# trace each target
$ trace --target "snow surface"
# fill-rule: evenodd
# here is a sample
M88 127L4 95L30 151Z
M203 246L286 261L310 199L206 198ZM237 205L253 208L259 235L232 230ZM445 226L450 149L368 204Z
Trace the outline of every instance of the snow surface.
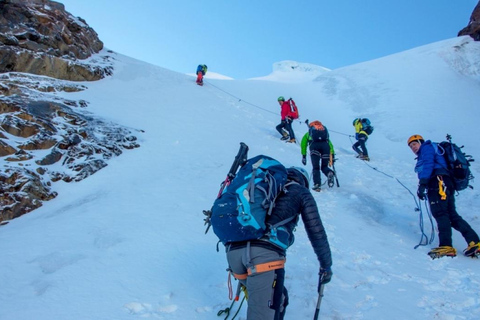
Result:
M307 82L313 80L322 74L330 71L330 69L315 65L306 63L298 63L300 62L286 60L279 62L273 64L273 72L269 75L262 77L252 78L249 80L267 80L279 82L285 82L289 83L296 82Z
M426 253L439 242L413 249L421 240L419 212L415 211L416 177L413 171L415 160L405 141L411 134L420 134L435 141L443 140L447 132L472 155L479 157L480 44L462 36L379 59L320 74L314 81L303 82L267 81L227 81L208 79L203 87L196 86L193 78L117 54L113 76L97 82L82 83L88 90L76 93L57 93L62 96L89 101L88 111L101 118L136 130L141 146L109 161L109 166L80 183L57 182L52 186L60 195L33 212L0 227L0 320L103 319L224 319L216 315L219 310L229 306L225 254L215 250L217 239L211 231L205 236L202 210L210 208L241 141L250 146L250 156L265 154L280 160L287 166L301 165L300 146L281 142L275 128L279 120L278 95L294 97L300 110L302 119L293 125L299 140L306 131L305 119L322 121L328 128L338 156L336 165L340 186L314 194L328 235L333 255L333 279L326 287L320 313L321 319L480 319L480 261L461 256L466 244L458 232L454 232L453 242L460 254L455 258L430 259ZM287 252L286 285L291 295L286 319L312 319L317 300L318 263L300 221L296 234L296 242ZM367 143L372 162L366 163L355 158L352 149L353 117L369 117L376 129ZM462 192L457 198L458 212L480 233L479 187ZM425 235L430 237L431 227L426 210L422 207ZM473 162L473 175L480 176L480 165ZM245 305L236 319L245 319Z

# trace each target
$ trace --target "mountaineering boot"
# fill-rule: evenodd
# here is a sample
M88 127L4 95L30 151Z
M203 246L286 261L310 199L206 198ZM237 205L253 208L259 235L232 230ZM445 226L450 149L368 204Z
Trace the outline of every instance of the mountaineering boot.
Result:
M317 191L315 192L320 192L321 190L320 184L315 184L312 188L312 190Z
M476 243L472 241L471 241L466 249L463 251L465 256L472 257L472 258L477 257L477 258L480 257L480 242Z
M296 143L296 139L294 138L291 139L285 142L292 143Z
M362 156L358 158L365 161L369 161L371 159L367 156L365 155L362 155Z
M455 257L456 255L456 249L450 246L440 246L438 247L433 249L427 254L433 259L440 258L446 256Z
M332 171L328 173L327 180L328 178L327 184L329 188L332 188L334 185L334 171L333 173Z
M285 135L279 139L282 139L280 140L284 141L289 139L289 137L287 134L285 137Z
M357 158L362 158L363 157L363 153L359 152L356 157Z

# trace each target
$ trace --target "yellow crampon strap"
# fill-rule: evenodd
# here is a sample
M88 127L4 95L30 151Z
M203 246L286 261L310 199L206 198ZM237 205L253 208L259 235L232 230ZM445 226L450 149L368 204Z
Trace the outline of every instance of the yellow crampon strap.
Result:
M446 188L445 183L444 185L443 178L441 176L437 176L437 179L439 183L439 195L441 196L441 200L446 200L447 196L445 192Z

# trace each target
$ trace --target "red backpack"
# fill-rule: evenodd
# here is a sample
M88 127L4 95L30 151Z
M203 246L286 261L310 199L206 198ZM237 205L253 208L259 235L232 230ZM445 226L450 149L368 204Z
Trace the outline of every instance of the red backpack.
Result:
M297 119L299 118L299 114L298 109L293 99L291 98L289 98L288 101L290 108L290 110L287 116L293 119Z

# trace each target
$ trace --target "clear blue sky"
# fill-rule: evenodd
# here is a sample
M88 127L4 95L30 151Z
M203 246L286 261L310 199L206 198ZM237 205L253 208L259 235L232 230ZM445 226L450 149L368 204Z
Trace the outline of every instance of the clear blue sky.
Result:
M72 15L82 17L96 31L107 48L128 56L179 72L194 74L197 64L206 63L210 70L237 79L244 79L271 74L273 63L286 60L310 63L334 69L377 58L441 40L456 37L459 30L467 25L471 14L479 0L291 0L139 0L59 0Z

